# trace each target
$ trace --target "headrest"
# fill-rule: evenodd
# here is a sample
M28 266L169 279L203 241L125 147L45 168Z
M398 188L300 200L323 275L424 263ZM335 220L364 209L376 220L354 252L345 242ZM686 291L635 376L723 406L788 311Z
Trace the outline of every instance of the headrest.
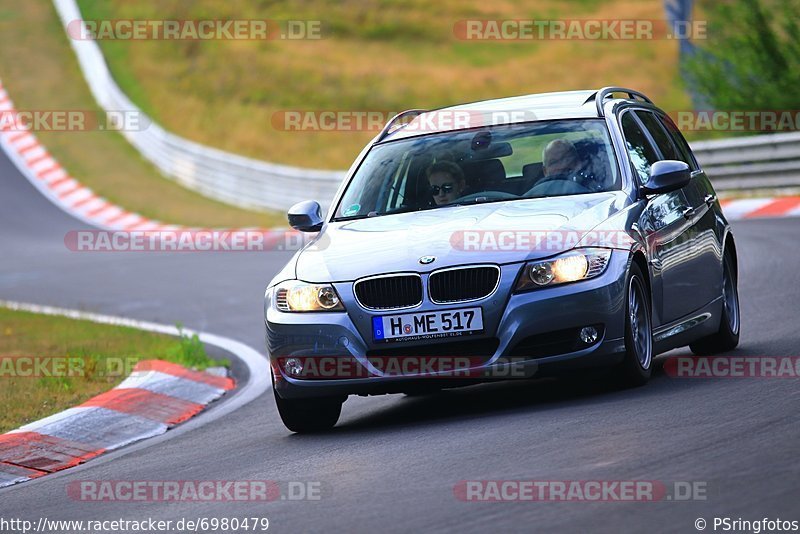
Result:
M486 187L491 185L503 183L506 177L505 169L501 161L497 159L490 159L488 160L482 160L466 162L462 164L467 183L474 186Z

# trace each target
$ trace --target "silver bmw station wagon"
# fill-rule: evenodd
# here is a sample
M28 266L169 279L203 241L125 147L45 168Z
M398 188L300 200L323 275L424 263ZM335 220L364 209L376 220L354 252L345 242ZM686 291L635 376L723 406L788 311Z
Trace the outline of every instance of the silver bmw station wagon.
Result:
M287 216L294 230L316 233L269 284L265 294L265 323L275 399L283 423L294 432L321 431L335 426L347 395L413 394L495 380L525 379L606 367L610 376L626 386L643 385L651 375L654 355L688 344L698 354L730 350L739 343L736 243L710 183L675 124L643 94L628 88L608 87L603 89L522 96L431 110L411 110L395 116L357 158L326 213L315 200L293 206Z

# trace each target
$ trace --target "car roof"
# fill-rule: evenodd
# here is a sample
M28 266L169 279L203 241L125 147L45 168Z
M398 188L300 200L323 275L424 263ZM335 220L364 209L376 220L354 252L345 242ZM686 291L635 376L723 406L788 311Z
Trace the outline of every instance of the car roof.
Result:
M596 118L600 117L595 99L599 91L594 89L524 95L460 104L421 112L406 124L378 138L378 142L402 139L427 134L454 131L484 126L545 120Z

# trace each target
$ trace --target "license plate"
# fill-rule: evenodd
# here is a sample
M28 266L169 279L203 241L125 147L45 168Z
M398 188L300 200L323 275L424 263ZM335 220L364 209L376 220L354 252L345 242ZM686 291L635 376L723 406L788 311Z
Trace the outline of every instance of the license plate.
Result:
M480 307L473 308L455 309L440 311L412 313L373 317L373 336L375 341L405 341L469 335L483 331L482 312Z

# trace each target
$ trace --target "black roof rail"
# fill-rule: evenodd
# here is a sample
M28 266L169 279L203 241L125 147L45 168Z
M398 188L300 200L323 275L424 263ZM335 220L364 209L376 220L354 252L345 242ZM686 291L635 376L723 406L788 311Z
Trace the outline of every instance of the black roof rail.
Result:
M390 119L378 135L375 143L379 142L389 135L391 127L398 121L411 115L418 115L426 112L429 110L419 109L411 109L399 113Z
M614 93L623 93L628 95L630 99L635 100L637 98L647 103L653 104L652 100L641 92L626 88L621 87L609 86L600 89L593 95L599 117L604 117L603 106L604 100L609 96L613 96ZM588 101L591 100L592 96Z

